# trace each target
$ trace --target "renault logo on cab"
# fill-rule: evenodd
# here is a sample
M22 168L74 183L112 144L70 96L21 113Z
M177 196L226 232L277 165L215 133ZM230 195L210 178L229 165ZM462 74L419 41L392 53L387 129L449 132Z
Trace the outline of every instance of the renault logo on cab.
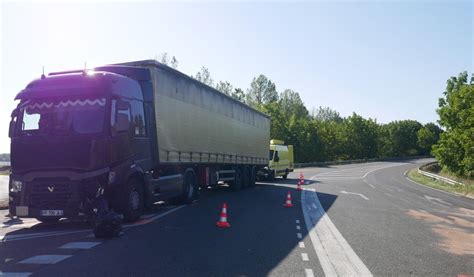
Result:
M54 190L54 186L49 186L47 187L49 192L53 192Z

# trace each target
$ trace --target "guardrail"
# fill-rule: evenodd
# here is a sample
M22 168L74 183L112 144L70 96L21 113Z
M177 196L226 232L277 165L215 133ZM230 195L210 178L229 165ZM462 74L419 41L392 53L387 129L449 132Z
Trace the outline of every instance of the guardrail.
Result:
M430 158L434 158L431 156L411 156L409 157L391 157L379 158L369 159L347 160L333 161L327 162L323 162L301 163L296 163L294 164L294 168L315 167L319 166L336 165L350 164L359 163L375 162L380 161L385 161L404 160L411 159Z
M435 179L436 180L442 181L451 185L459 185L464 186L466 185L462 183L451 179L446 177L442 176L429 172L422 170L419 167L418 169L418 173L424 176Z

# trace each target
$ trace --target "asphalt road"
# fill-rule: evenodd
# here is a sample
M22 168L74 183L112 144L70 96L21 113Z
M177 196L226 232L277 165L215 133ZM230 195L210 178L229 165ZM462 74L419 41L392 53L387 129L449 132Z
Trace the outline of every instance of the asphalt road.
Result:
M107 240L94 239L86 223L64 221L54 225L40 224L34 220L5 221L0 224L0 272L31 274L35 276L158 276L336 276L354 275L359 276L453 276L474 274L474 200L442 192L413 183L405 178L405 171L425 161L418 161L384 162L300 169L291 174L287 180L278 180L273 183L265 183L234 193L225 187L204 191L200 200L188 206L158 206L137 223L126 227L123 237ZM223 202L228 203L229 229L220 229L215 226ZM304 175L305 184L302 192L295 190L300 171ZM293 208L283 207L288 190L292 195Z
M0 208L6 207L8 204L8 189L9 177L4 175L0 175Z

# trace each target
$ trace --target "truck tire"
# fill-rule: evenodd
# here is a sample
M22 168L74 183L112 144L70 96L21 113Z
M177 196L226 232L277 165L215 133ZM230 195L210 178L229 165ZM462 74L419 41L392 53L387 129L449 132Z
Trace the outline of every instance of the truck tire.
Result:
M117 212L122 214L125 222L133 222L138 220L143 213L144 207L144 196L143 185L141 181L136 178L131 178L123 188L123 189L118 192L116 202L116 208Z
M35 219L41 222L41 223L52 224L58 222L60 219L60 217L39 217Z
M249 166L245 166L243 169L243 187L249 187L251 184L251 168Z
M272 169L268 175L268 181L273 181L275 178L275 171L273 170Z
M234 181L232 181L231 186L232 190L234 191L238 191L242 189L243 182L243 178L242 167L236 167L235 170Z
M192 169L188 169L185 173L183 187L183 192L180 198L180 202L184 204L190 204L196 199L198 199L200 193L199 191L199 187L197 186L197 182L196 177L193 170Z
M257 171L255 167L253 167L255 166L251 167L250 184L251 187L255 186L257 177Z
M281 177L286 180L287 179L289 172L287 168L285 172L285 174Z

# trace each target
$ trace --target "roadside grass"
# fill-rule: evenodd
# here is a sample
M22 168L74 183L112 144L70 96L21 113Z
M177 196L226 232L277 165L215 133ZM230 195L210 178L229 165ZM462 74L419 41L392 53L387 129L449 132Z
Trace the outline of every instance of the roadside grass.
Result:
M462 195L474 199L474 185L471 183L466 184L466 186L457 185L453 185L440 181L424 176L418 173L418 168L414 168L409 171L407 175L411 180L421 184L441 190L453 193Z

